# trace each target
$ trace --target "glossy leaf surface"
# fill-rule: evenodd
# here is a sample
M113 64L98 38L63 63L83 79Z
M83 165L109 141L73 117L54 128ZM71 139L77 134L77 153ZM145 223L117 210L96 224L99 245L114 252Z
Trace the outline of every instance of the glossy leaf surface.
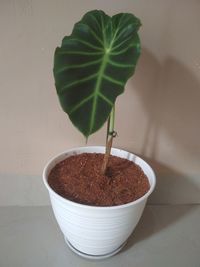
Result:
M80 22L75 24L71 35L64 38L61 47L56 48L54 59L54 75L57 92L62 108L68 115L74 125L87 137L101 128L107 119L115 102L117 96L123 93L126 82L133 75L138 58L140 54L140 42L137 32L141 24L138 18L131 14L123 13L110 17L102 11L95 10L89 12L84 15Z

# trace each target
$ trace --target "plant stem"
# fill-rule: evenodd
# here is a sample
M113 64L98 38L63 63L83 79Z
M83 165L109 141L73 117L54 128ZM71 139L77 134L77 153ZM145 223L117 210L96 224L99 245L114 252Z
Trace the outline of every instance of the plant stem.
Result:
M104 157L101 171L103 175L105 175L107 167L110 154L112 146L113 140L113 139L116 135L116 131L115 133L114 128L115 110L115 108L114 105L111 111L110 115L108 119L107 126L106 144L106 148Z

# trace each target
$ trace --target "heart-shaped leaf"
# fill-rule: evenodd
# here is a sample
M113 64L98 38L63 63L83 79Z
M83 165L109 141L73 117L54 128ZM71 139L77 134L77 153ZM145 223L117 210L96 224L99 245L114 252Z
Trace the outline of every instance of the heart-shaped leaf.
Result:
M110 17L102 11L95 10L89 12L84 15L80 22L76 23L71 35L64 38L61 47L56 49L54 59L54 74L56 87L60 102L63 109L68 115L74 125L87 137L102 127L108 117L115 102L117 96L123 92L127 80L133 75L138 58L140 54L140 42L137 32L141 24L138 18L131 14L125 13L121 13Z

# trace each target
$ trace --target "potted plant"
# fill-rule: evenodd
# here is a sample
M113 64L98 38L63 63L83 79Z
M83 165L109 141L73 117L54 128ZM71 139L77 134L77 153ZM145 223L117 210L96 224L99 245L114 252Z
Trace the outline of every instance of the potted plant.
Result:
M61 47L56 48L54 60L54 73L56 89L62 108L68 115L73 124L83 133L86 139L103 126L107 121L106 147L81 147L63 152L50 160L44 169L43 174L44 183L48 190L54 213L58 223L70 248L81 256L98 259L108 257L115 254L121 249L139 221L148 197L152 192L155 186L155 175L150 166L138 156L123 150L112 148L113 139L116 135L114 128L115 101L118 95L122 94L127 80L133 75L140 53L140 43L138 32L141 25L140 20L132 14L122 13L110 17L102 11L94 10L85 14L80 21L76 23L70 36L64 37ZM128 171L125 175L134 176L134 180L128 181L127 177L115 179L112 175L116 168L119 174L119 166L123 166L123 170L129 170L129 164L137 172L133 175ZM138 188L141 182L140 178L146 181L146 191L134 198L134 185ZM88 172L82 176L81 172L85 172L86 165L93 169L94 183ZM63 173L68 176L75 171L68 181L62 180ZM87 160L92 157L96 159L87 164ZM119 184L119 181L126 184L127 189ZM79 166L71 165L78 159ZM64 190L70 195L64 197ZM102 183L100 179L104 179L104 188ZM65 170L64 163L69 165ZM97 198L101 192L101 200ZM115 162L112 167L109 162ZM78 195L83 193L83 199ZM111 187L115 188L114 194Z

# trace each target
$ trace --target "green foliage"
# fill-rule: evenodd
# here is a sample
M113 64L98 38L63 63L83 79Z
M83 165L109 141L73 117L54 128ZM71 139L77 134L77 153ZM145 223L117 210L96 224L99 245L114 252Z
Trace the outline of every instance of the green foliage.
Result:
M61 47L56 48L54 59L54 73L56 89L62 108L68 115L74 125L87 137L101 128L108 118L117 96L123 93L126 82L133 75L138 58L140 54L140 41L137 32L141 25L140 20L132 14L122 13L110 17L102 11L96 10L86 13L80 21L76 23L70 36L64 37Z

